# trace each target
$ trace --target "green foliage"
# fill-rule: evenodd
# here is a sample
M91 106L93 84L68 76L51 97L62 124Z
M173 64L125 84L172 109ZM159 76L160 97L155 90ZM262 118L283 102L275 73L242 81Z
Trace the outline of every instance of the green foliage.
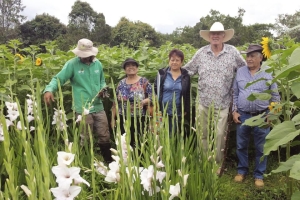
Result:
M135 22L129 21L126 17L122 17L117 25L113 29L112 41L112 45L117 45L123 43L127 46L131 48L137 48L140 42L146 41L149 42L150 46L159 46L160 44L159 37L155 30L149 25L140 21Z
M291 38L295 38L296 43L297 42L300 42L300 37L299 35L300 31L299 27L300 19L300 9L293 14L279 14L275 24L275 30L277 34L278 35L282 37L283 35L288 34Z
M20 13L24 10L25 6L22 5L22 1L20 0L1 0L0 3L0 43L2 44L9 40L17 38L18 34L18 30L17 29L21 22L27 18Z
M60 36L63 38L67 31L67 27L63 24L61 23L59 19L48 14L43 13L45 14L39 15L35 15L37 16L33 19L24 23L20 26L20 30L23 43L27 46L31 45L45 43L43 42L55 40Z
M291 142L295 140L296 137L300 135L299 118L298 114L300 109L300 107L297 103L299 94L295 86L299 85L300 81L299 77L300 65L299 57L300 55L300 48L298 44L291 40L289 36L284 36L280 40L276 41L279 44L274 44L270 48L279 47L284 47L277 50L273 49L271 58L267 61L263 63L262 68L268 72L273 72L274 78L271 83L277 83L279 92L281 93L281 102L271 109L267 116L260 115L252 118L246 121L245 124L251 126L262 126L267 125L265 117L270 121L269 125L271 125L272 129L266 138L266 142L264 146L264 155L269 155L271 151L275 151L281 148L286 148L286 162L279 166L278 170L273 170L272 173L277 173L286 170L287 194L288 199L290 199L295 191L299 190L299 187L295 187L295 183L293 179L299 180L300 173L299 168L299 163L293 160L298 156L290 157ZM250 98L253 100L258 99L259 96L252 94ZM271 67L264 67L267 65Z

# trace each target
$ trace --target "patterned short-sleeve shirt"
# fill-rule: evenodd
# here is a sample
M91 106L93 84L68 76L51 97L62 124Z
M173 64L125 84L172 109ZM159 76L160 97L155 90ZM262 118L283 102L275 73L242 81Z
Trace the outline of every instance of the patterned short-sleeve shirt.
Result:
M230 103L232 100L232 93L231 91L234 75L237 69L237 68L247 65L244 59L238 50L232 45L224 44L223 50L216 56L214 54L212 50L210 45L205 46L199 49L190 62L189 62L183 67L188 71L190 75L199 74L198 83L198 87L200 104L207 107L214 104L215 108L219 108L223 109L229 107Z
M116 90L117 101L118 101L119 112L122 116L124 110L124 114L126 114L127 106L127 102L129 103L130 107L131 116L134 116L134 110L135 110L137 116L141 115L145 115L146 111L141 105L140 102L146 98L150 98L151 100L152 94L152 87L148 80L146 78L142 77L135 83L131 84L127 84L126 81L127 78L122 79L119 83ZM136 109L134 109L134 100L136 101Z

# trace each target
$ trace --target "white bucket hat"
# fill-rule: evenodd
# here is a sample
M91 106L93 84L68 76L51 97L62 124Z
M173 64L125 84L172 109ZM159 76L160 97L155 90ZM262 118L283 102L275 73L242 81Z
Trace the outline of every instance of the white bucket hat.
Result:
M223 41L223 42L227 42L228 41L233 37L234 33L234 29L232 29L224 30L224 28L223 24L219 22L215 22L211 27L210 30L200 30L200 32L199 32L201 37L205 40L209 42L210 42L209 37L209 33L212 32L217 32L224 31L225 35Z
M84 58L86 58L92 56L96 56L98 52L98 48L94 47L93 46L93 42L88 39L87 39L84 38L79 40L76 48L72 50L73 53L79 57Z

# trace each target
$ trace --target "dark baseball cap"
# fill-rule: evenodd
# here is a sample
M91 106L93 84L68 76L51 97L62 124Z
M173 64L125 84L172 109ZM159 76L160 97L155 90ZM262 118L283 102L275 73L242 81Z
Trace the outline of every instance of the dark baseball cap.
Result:
M138 62L132 58L128 58L121 64L123 65L121 65L124 70L126 65L126 64L130 63L134 63L137 67L139 66Z

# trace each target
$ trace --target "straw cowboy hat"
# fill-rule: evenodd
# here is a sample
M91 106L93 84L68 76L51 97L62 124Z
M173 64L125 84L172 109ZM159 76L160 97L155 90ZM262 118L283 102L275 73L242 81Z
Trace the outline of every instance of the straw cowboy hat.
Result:
M98 48L94 47L93 46L93 42L88 39L87 39L84 38L79 40L76 48L72 50L73 53L79 57L84 58L86 58L92 56L96 56L98 52Z
M200 30L200 32L199 32L201 37L205 40L209 42L210 42L209 37L209 33L212 32L221 32L221 31L225 33L225 35L223 41L223 42L227 42L228 41L233 37L234 33L234 29L232 29L224 30L224 28L223 24L219 22L215 22L211 27L210 30Z

